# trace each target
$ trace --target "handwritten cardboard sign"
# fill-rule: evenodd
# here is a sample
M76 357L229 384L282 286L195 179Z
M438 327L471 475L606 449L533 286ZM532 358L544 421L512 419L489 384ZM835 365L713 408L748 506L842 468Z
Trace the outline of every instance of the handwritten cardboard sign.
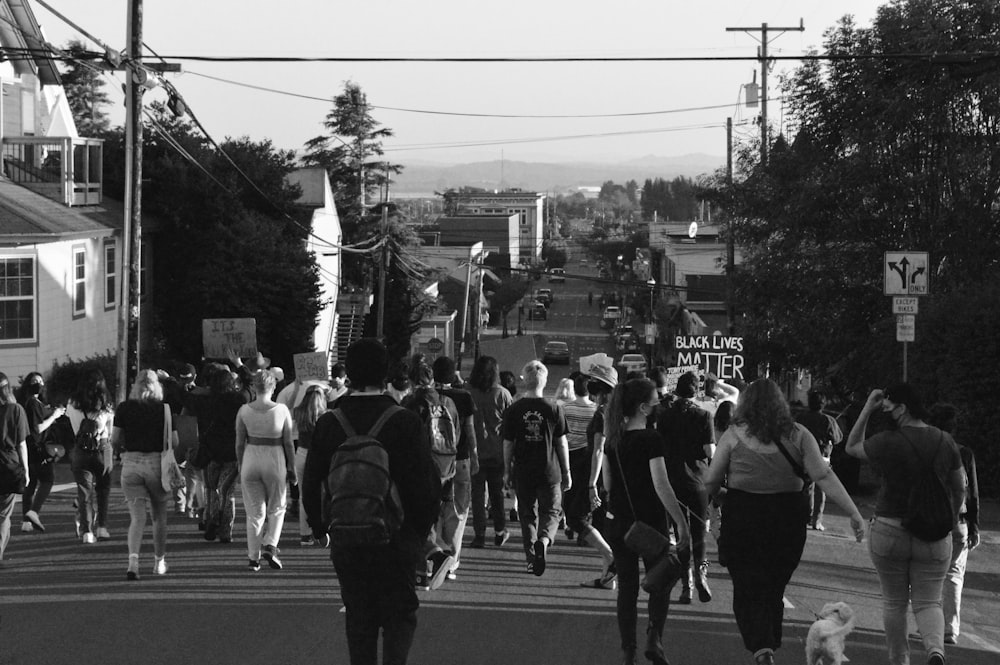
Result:
M696 365L687 365L681 366L667 368L666 386L668 393L673 393L676 389L680 376L688 372L699 372L699 367Z
M242 358L251 358L257 355L256 321L252 318L203 319L203 349L205 358L226 358L230 349Z
M720 335L675 336L675 348L677 352L678 365L697 365L703 372L710 372L724 380L743 380L744 356L743 337Z
M293 362L296 379L301 382L309 380L325 381L329 381L330 366L328 354L325 352L308 352L304 353L293 354Z

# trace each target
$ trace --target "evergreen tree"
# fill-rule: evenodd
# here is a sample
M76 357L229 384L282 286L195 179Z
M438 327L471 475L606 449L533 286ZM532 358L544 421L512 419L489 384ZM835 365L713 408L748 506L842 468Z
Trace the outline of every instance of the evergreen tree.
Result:
M110 104L110 99L104 88L106 82L101 72L82 60L66 60L61 75L63 86L78 133L85 137L103 137L108 131L110 126L108 117L103 108ZM74 56L80 56L86 49L83 43L78 40L70 40L64 49Z

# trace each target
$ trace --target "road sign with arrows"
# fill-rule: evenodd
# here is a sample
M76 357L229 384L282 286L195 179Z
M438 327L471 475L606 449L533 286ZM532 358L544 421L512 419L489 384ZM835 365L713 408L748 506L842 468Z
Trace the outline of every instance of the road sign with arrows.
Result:
M884 295L927 295L929 291L929 257L928 252L904 251L885 252L884 265Z

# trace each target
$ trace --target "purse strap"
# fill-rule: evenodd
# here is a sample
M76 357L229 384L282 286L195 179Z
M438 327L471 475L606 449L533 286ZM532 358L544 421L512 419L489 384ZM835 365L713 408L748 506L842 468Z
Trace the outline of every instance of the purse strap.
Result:
M775 442L779 450L792 467L794 473L801 479L806 482L811 482L811 481L803 466L796 462L780 439L776 439Z
M636 513L628 488L627 483L625 479L626 475L620 459L620 441L615 443L615 452L619 467L619 471L622 479L622 483L625 490L626 496L634 519L635 519Z
M164 403L163 405L164 409L164 421L163 444L163 451L166 452L172 449L171 439L172 419L170 408L168 404Z

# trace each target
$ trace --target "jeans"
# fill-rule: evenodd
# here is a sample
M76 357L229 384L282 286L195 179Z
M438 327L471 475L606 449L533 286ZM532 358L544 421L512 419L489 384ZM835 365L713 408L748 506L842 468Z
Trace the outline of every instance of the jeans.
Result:
M637 610L637 603L640 587L639 564L639 555L625 545L624 536L631 524L618 524L619 520L609 520L606 526L618 576L617 606L616 611L622 649L627 652L636 650ZM671 587L648 595L648 610L649 622L646 632L661 636L669 610ZM654 561L643 559L643 564L646 571L650 569ZM657 527L662 533L667 534L667 526L665 523Z
M10 521L16 494L0 494L0 561L4 560L4 553L10 537Z
M960 633L960 621L961 599L964 583L964 579L969 551L968 530L967 525L963 520L952 533L952 558L943 584L943 609L945 625L945 634L951 635L957 638Z
M826 499L826 495L817 483L809 481L807 493L809 501L809 505L810 517L809 524L814 527L822 524L822 519L824 514Z
M506 515L504 507L503 471L501 467L494 468L481 468L479 472L472 477L471 496L474 532L476 536L484 536L487 524L487 501L489 505L489 516L492 520L495 533L502 533L506 528Z
M235 517L236 503L234 489L239 476L236 461L224 462L218 462L213 460L206 467L204 471L206 490L206 513L205 518L206 524L210 522L216 524L218 537L224 541L228 541L232 539Z
M708 495L703 485L696 487L679 483L674 486L677 499L684 506L688 522L691 540L691 564L696 568L706 560L706 521L709 515L708 506Z
M518 504L518 513L525 552L529 561L533 558L533 546L536 539L546 538L550 544L555 540L562 511L561 507L562 495L559 484L550 484L543 479L533 480L523 476L516 476L515 487Z
M416 613L419 603L415 590L414 564L420 556L418 543L392 543L387 546L361 550L333 548L331 556L339 582L341 598L345 606L346 634L351 665L376 665L380 628L383 640L383 665L405 665L417 625Z
M285 513L287 472L284 449L281 445L252 445L246 445L242 462L241 481L247 521L247 541L248 559L255 561L259 560L262 545L277 546L282 531Z
M468 459L456 461L456 474L452 480L452 493L451 498L442 501L438 521L435 528L432 532L432 538L436 537L436 549L448 550L458 559L460 555L464 533L469 511L471 486L470 467L470 461Z
M733 611L746 649L752 653L765 649L777 650L782 643L783 601L784 590L798 565L805 545L807 511L806 500L801 492L770 494L757 494L729 488L723 510L720 547L733 584Z
M40 512L52 489L54 482L54 461L43 460L40 453L32 455L31 450L34 446L29 446L29 465L30 479L22 495L22 516L30 510Z
M128 506L131 519L128 534L128 546L129 554L139 555L146 521L147 503L152 517L154 554L158 557L164 556L167 530L167 517L172 494L163 489L161 479L161 454L157 452L125 452L122 456L121 486Z
M97 452L85 452L75 447L71 454L71 465L77 487L78 520L81 534L91 532L95 526L106 527L109 499L111 487L112 451L109 444L104 444Z
M952 555L952 538L947 537L935 542L927 542L916 538L900 525L900 519L875 517L870 524L869 550L879 578L883 600L883 624L890 665L909 665L909 653L907 626L907 607L912 603L914 616L928 656L935 652L943 654L944 615L942 609L942 588Z

